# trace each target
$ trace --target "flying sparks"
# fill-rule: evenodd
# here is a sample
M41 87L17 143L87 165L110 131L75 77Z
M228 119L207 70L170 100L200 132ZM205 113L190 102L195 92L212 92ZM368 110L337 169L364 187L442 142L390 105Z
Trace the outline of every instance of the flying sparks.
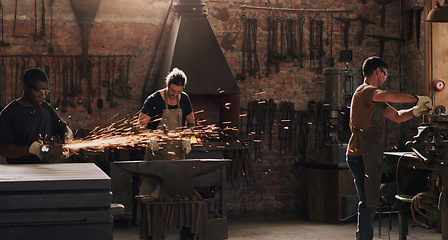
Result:
M80 150L96 151L101 152L108 148L115 148L120 149L131 147L144 147L148 146L151 140L155 140L163 142L170 140L179 140L190 139L194 136L196 141L201 138L205 139L205 136L212 136L220 129L214 125L200 126L196 126L192 128L180 128L172 131L156 130L150 130L144 127L140 126L138 119L138 113L130 117L127 117L115 122L111 122L110 125L103 127L98 126L94 129L85 137L81 139L76 139L64 145L64 148L70 151L70 153L75 153Z

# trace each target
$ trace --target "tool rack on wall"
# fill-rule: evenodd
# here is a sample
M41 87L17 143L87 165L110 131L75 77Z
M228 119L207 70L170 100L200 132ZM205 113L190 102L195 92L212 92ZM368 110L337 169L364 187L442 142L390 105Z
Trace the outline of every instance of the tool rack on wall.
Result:
M103 108L103 96L106 96L106 101L109 102L109 107L116 107L115 98L127 99L131 99L129 81L130 66L133 55L89 55L86 57L78 55L53 55L35 54L33 55L0 55L0 107L3 108L12 100L20 97L22 93L22 87L21 83L24 72L30 68L40 68L48 75L51 91L47 97L47 101L51 103L55 108L59 108L63 112L67 112L67 107L76 108L77 105L81 105L87 108L89 115L92 111L92 104L95 98L98 100L96 104L98 108Z

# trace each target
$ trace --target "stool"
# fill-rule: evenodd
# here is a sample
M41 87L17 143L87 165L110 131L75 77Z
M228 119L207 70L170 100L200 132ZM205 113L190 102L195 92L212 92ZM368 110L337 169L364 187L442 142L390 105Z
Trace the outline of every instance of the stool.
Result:
M399 215L398 219L399 223L399 239L402 240L406 240L407 238L408 231L407 218L407 211L408 211L407 207L407 203L411 204L413 197L414 196L406 195L395 195L395 199L396 198L398 202Z
M393 209L395 208L394 207L389 205L386 205L386 202L381 201L380 207L379 205L377 208L377 212L376 212L378 219L378 237L381 238L382 233L381 229L382 225L382 215L385 213L391 214L398 213L398 211ZM392 228L391 223L389 220L389 232Z

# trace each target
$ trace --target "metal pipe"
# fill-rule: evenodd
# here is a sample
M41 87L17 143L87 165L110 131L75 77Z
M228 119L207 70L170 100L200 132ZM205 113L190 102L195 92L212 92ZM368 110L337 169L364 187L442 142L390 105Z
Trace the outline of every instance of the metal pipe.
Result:
M260 10L279 11L298 12L303 12L322 13L322 12L329 13L337 13L335 12L342 13L351 13L354 11L352 10L343 10L323 9L294 9L280 8L262 7L252 6L242 5L241 8L242 10L249 9Z
M72 55L54 54L13 54L9 55L0 55L0 58L9 57L82 57L82 55ZM89 58L94 57L136 57L136 55L124 54L111 54L109 55L88 55Z

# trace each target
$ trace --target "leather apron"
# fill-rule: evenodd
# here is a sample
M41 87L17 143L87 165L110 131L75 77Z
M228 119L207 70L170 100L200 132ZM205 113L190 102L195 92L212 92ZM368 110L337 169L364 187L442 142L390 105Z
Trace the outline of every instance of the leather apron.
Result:
M166 140L162 142L159 142L159 146L163 148L163 150L153 151L148 147L146 147L145 152L144 161L159 160L168 160L183 159L186 157L182 152L182 147L181 140ZM164 93L165 104L165 108L162 114L162 120L158 123L158 128L166 127L168 131L169 130L174 130L182 125L182 119L183 115L182 110L180 106L180 96L177 104L178 108L174 109L169 109L168 104L166 90ZM160 180L156 177L147 177L141 176L141 184L139 190L139 194L144 195L150 195L158 199L160 190Z
M362 129L362 131L358 132L363 161L365 172L364 179L364 183L366 199L366 205L369 207L377 207L380 203L380 188L382 172L382 165L384 142L384 126L383 117L384 103L376 103L374 111L372 116L365 126Z
M182 151L182 140L166 140L158 144L164 149L152 152L149 148L146 148L145 153L145 160L167 160L184 159L185 157ZM180 106L180 94L178 101L176 109L169 109L168 105L166 89L164 92L165 108L162 113L162 118L158 125L158 128L166 127L167 130L175 130L182 126L182 122L183 114L182 110Z

